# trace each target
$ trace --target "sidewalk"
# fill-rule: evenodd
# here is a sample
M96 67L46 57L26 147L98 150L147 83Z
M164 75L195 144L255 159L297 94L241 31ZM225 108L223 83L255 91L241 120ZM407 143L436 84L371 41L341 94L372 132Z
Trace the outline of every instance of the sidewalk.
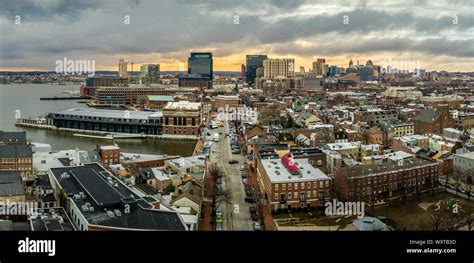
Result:
M278 230L278 229L273 219L271 211L269 206L268 205L260 204L261 208L256 210L262 214L260 215L259 215L263 222L264 230L267 231L274 231ZM256 175L253 170L253 168L249 169L245 168L248 176L248 180L250 187L253 191L252 192L252 198L256 198L258 193L260 189L260 187L257 180ZM264 198L264 194L261 193L259 197Z

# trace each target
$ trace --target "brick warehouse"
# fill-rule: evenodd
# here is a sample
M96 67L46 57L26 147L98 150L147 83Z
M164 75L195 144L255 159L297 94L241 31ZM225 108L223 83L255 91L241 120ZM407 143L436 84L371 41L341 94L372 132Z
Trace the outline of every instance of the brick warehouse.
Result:
M257 177L269 203L271 211L275 212L281 209L312 209L324 207L324 203L330 199L329 193L330 183L330 178L320 170L312 166L307 159L294 159L294 166L291 161L291 157L287 155L280 159L276 153L259 153L257 159Z
M334 167L334 184L339 197L343 200L362 201L370 203L375 203L383 200L402 197L412 194L417 194L435 188L438 184L438 163L418 158L413 160L398 162L391 161L379 164L365 165L350 167L338 168Z

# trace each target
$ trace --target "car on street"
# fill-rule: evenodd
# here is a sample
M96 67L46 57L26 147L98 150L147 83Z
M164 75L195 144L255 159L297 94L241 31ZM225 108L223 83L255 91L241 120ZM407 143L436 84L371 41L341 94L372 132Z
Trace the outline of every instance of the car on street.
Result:
M214 230L218 231L222 231L223 229L222 228L222 224L216 224L216 229Z
M258 222L254 222L254 226L253 224L254 228L254 230L257 231L261 231L262 230L261 226Z
M257 219L258 219L256 210L253 206L249 208L249 210L251 217L253 221L257 221Z
M249 203L253 203L253 198L251 196L247 195L246 196L244 200L245 202Z
M239 163L239 161L234 159L230 160L227 162L230 164L235 164Z
M221 224L223 220L222 219L222 212L220 208L218 208L216 212L216 222L217 224Z

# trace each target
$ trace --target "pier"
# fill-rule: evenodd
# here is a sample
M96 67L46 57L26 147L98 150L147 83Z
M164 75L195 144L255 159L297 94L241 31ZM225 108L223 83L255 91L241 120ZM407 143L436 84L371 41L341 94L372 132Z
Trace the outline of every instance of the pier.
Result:
M117 133L102 131L91 130L87 130L68 128L59 128L49 124L46 121L37 119L18 119L15 126L22 127L36 128L41 129L59 131L70 132L74 133L72 136L83 137L112 140L123 139L150 139L169 140L173 140L194 141L198 140L200 137L196 135L184 135L164 134L160 135L152 134L121 133Z
M55 96L53 97L41 97L40 100L88 100L93 98L90 96L78 96L60 97Z

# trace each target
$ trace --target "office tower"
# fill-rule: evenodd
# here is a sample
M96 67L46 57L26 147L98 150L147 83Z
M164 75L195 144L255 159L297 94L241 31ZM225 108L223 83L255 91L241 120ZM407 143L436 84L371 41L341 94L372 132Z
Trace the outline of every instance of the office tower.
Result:
M359 72L360 80L363 81L371 81L373 78L373 71L372 67L361 67L359 68Z
M258 67L256 70L256 77L261 78L263 78L264 74L264 67L262 66L263 67Z
M268 59L263 62L264 70L264 78L268 79L270 78L285 77L285 78L294 76L294 69L295 65L294 63L294 59Z
M245 81L246 73L246 67L243 63L241 66L241 71L240 78L244 81Z
M329 72L329 65L327 64L322 64L322 75L327 76L327 75Z
M142 77L146 84L147 83L158 83L160 78L160 65L158 64L145 64L141 65L141 71Z
M195 74L200 75L203 77L208 77L211 81L213 78L213 57L211 52L192 52L190 57L188 59L188 74Z
M128 63L123 60L125 59L120 59L119 61L118 72L118 76L121 78L128 78L128 68L127 70Z
M313 70L314 74L319 75L327 75L327 74L329 71L328 65L326 64L325 63L325 59L323 58L318 58L317 61L313 62Z
M263 61L267 59L268 59L267 55L247 55L246 58L246 81L249 85L254 84L255 78L256 76L257 78L257 69L259 68L263 68Z
M339 75L339 74L337 66L333 65L334 66L330 66L329 69L329 76L333 77L337 75Z

